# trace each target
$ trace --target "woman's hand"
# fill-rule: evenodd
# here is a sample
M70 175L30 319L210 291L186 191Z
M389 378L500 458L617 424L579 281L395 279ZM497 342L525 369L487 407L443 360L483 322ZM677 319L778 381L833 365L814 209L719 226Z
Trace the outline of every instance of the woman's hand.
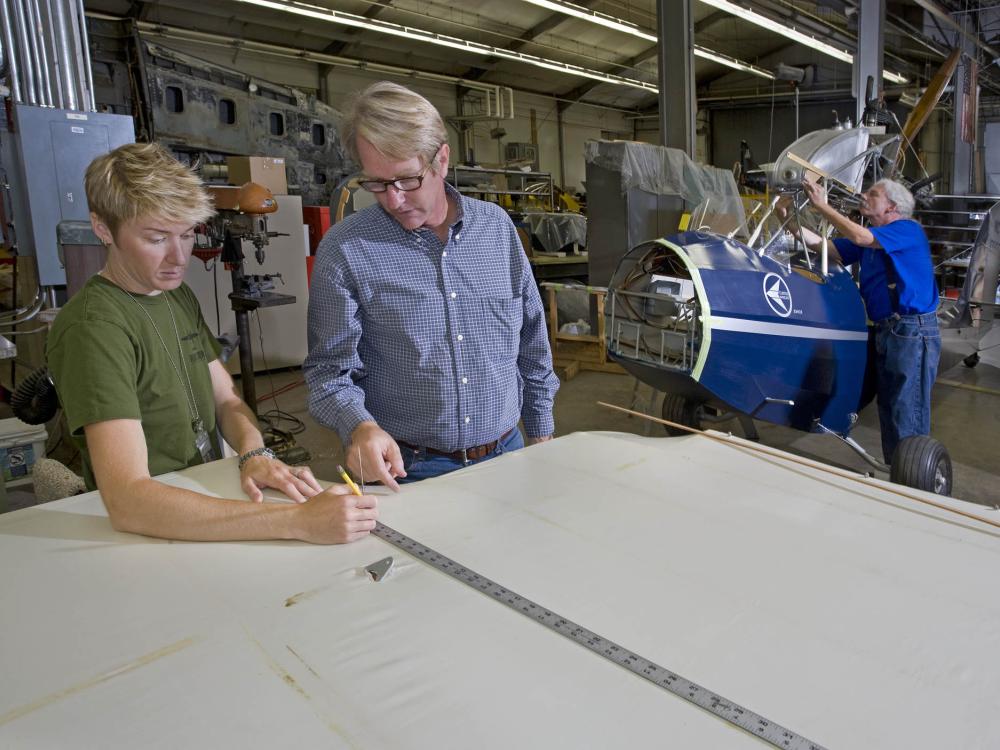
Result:
M255 456L246 461L241 471L241 485L247 496L255 502L263 502L262 488L272 488L280 491L296 502L301 503L324 491L308 467L291 467L277 459L272 459L265 456Z

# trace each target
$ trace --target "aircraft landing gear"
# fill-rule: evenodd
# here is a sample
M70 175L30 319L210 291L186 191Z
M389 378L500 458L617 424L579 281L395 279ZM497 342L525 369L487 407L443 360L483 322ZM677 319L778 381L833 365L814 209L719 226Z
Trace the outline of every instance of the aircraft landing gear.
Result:
M664 394L661 416L665 420L696 429L700 429L702 405L677 394L668 392ZM688 432L668 425L663 426L669 436L679 436L689 434Z
M895 449L890 470L890 480L896 483L946 496L950 495L952 488L952 466L949 454L943 444L928 436L919 435L903 438Z
M689 399L681 395L667 392L664 397L661 413L662 419L699 430L708 428L714 424L735 419L739 422L746 438L757 443L760 439L752 418L740 412L730 411L710 403ZM672 437L690 434L686 431L664 425L667 435Z

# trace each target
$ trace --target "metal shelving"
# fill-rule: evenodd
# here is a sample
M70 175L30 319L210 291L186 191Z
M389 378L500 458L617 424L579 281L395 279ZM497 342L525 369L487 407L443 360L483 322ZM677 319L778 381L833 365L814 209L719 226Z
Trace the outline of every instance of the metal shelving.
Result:
M462 193L480 195L511 196L516 204L518 197L534 197L540 199L548 212L554 210L555 198L552 176L550 172L529 172L507 169L492 169L455 165L449 171L449 182ZM501 178L504 187L497 184L497 175Z
M1000 200L1000 196L990 195L936 195L929 204L918 206L913 217L923 226L931 246L932 257L941 290L962 286L969 263L968 256L979 230L991 207Z

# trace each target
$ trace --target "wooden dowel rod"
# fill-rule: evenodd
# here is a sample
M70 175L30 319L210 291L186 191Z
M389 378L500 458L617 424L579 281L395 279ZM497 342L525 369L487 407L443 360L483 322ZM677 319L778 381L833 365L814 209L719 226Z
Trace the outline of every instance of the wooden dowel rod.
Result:
M893 486L889 487L873 482L867 477L834 467L815 463L769 447L738 442L725 435L718 435L609 403L598 401L598 405L698 435L738 448L753 452L761 453L770 457L801 465L859 483L865 486L891 493L901 497L969 518L1000 529L1000 522L954 508L944 504L916 496Z

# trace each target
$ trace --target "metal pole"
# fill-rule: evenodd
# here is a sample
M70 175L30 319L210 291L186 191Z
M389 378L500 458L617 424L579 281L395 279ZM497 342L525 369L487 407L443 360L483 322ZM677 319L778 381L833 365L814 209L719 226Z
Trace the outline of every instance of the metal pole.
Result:
M22 0L10 0L13 13L19 46L19 51L24 68L25 102L32 105L38 105L38 98L35 85L35 76L31 51L25 23Z
M89 106L89 111L96 111L96 105L94 93L94 86L85 15L83 0L77 0L78 33L84 58L84 71L86 79L87 95L82 101Z
M71 57L72 53L68 30L68 21L62 0L56 0L53 5L54 11L54 22L58 36L58 44L59 62L62 72L64 92L66 100L66 108L74 110L80 109L79 102L73 80L73 69Z
M235 315L237 327L241 381L244 400L254 414L257 415L257 403L255 385L255 375L253 362L251 329L249 323L249 313L245 310L236 310Z
M9 0L1 0L0 5L0 19L2 23L3 43L6 56L8 73L14 101L18 103L22 101L17 58L18 51L14 45L12 30L13 19L9 5Z
M882 76L884 53L885 0L866 0L858 4L858 44L852 70L852 93L856 99L855 122L860 125L866 105L867 80L871 79L874 83L872 94L876 100L883 89Z
M659 107L660 145L682 149L691 157L695 157L695 113L696 109L693 52L694 38L692 8L693 0L656 0L657 11Z
M825 229L826 229L825 224L821 227L824 230L822 236L821 270L821 274L825 279L829 274L829 262L828 264L829 254L828 243L829 241Z
M46 106L46 102L41 68L41 61L38 49L38 40L31 11L31 0L22 0L22 10L21 15L24 25L24 32L32 62L33 84L35 88L36 95L34 103L38 106Z
M31 33L35 46L37 56L43 95L42 103L47 106L53 106L53 99L47 52L45 44L45 36L42 25L40 9L37 0L29 0L28 6L31 22Z
M799 87L796 83L794 88L795 98L795 135L797 141L799 137Z
M971 90L972 80L972 68L975 64L975 49L965 30L971 20L969 16L963 16L960 20L963 36L958 43L963 46L963 54L954 75L953 82L954 88L952 164L951 187L953 193L959 195L968 195L972 184L974 148L977 135L973 127L972 142L965 141L963 124L971 119L974 123L976 112L969 107L977 102Z
M61 109L66 109L66 100L62 62L64 57L60 52L53 10L53 0L43 0L42 14L48 30L46 37L51 52L52 68L52 74L54 81L54 105ZM61 0L55 0L55 6L59 6Z
M66 20L65 26L69 44L68 48L71 76L70 85L72 86L77 104L77 109L82 111L86 109L85 103L87 99L84 68L84 58L79 31L79 20L77 16L77 4L71 0L63 6Z
M557 133L559 161L559 173L560 187L564 189L566 185L565 168L564 126L563 117L563 112L565 108L562 102L556 102L557 118Z

